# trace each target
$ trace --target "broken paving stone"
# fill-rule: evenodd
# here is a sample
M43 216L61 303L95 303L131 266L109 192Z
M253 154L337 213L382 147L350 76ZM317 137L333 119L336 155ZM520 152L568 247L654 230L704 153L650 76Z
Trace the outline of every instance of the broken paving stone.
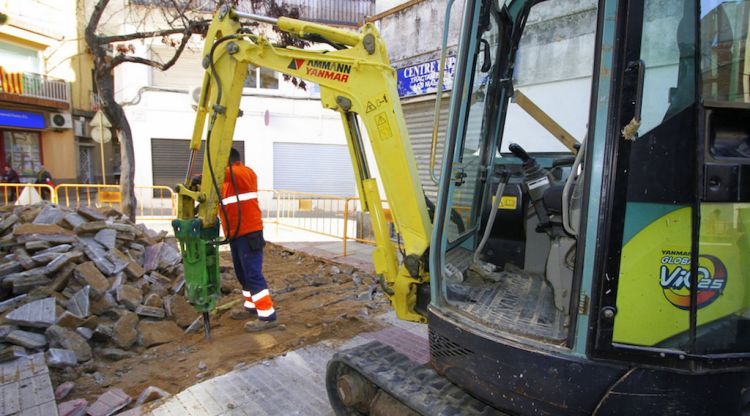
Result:
M82 362L90 360L92 356L91 348L90 347L84 338L74 331L57 325L52 325L45 332L49 338L66 349L72 350L76 355L78 362Z
M55 299L51 297L27 303L6 315L6 320L11 323L21 326L39 328L45 328L55 323L56 318L55 305Z
M89 221L85 218L75 213L69 212L70 213L66 213L63 219L70 227L74 229L79 226Z
M67 328L74 329L83 325L84 319L75 314L68 311L65 311L58 319L56 323L58 325Z
M46 269L48 275L57 271L70 261L78 259L82 257L84 254L77 250L71 252L65 253L57 257L53 260L47 264Z
M99 299L92 300L90 306L90 313L100 316L104 316L111 315L114 309L118 306L114 298L111 293L107 293Z
M169 269L181 263L182 257L178 249L170 244L164 244L161 250L159 257L159 267L163 269Z
M184 275L180 275L175 281L170 290L173 294L180 294L183 290L185 286L185 280Z
M171 396L170 393L158 387L154 386L149 386L140 394L136 402L136 406L142 405L148 402Z
M129 260L123 259L111 251L105 255L106 260L112 264L112 270L109 274L116 274L121 272L125 270L129 266L130 262Z
M16 214L11 214L2 221L0 223L0 233L2 233L18 222L19 218Z
M91 286L91 296L95 298L99 298L105 294L109 288L109 283L92 261L88 261L77 266L74 272L76 278L84 284Z
M93 337L94 330L91 329L86 327L78 327L77 329L76 327L76 332L84 338L84 339L89 340Z
M77 234L85 234L94 233L106 228L107 226L104 221L92 221L94 222L89 222L81 224L75 227L74 230Z
M116 298L117 302L125 306L131 310L135 310L141 303L143 299L142 291L136 287L126 284L119 287L116 292Z
M124 273L120 272L113 276L108 277L107 279L109 283L110 287L108 292L111 293L116 293L116 291L122 284L126 282L126 277L125 279Z
M2 340L11 332L16 329L18 329L14 326L10 325L0 325L0 340Z
M46 205L36 217L33 222L33 224L56 224L61 221L64 217L66 213L63 209L50 205Z
M0 363L14 360L18 358L26 357L27 355L26 351L23 347L16 345L11 345L13 346L8 346L0 350Z
M109 340L113 338L114 334L113 324L99 324L94 330L91 338L93 341L104 342Z
M156 318L160 319L165 317L165 312L163 308L159 307L150 307L152 306L139 305L136 309L136 313L140 316Z
M158 244L151 245L146 248L144 255L144 263L143 267L145 272L150 272L157 269L159 265L159 258L162 248L165 245L162 243L156 243Z
M48 242L44 241L30 241L25 244L25 249L29 252L36 252L41 250L45 250L49 249L52 245Z
M77 363L77 359L76 355L73 351L66 349L51 348L46 352L47 364L48 366L56 368L62 368L75 366Z
M130 404L132 398L125 393L122 389L117 388L113 388L101 395L92 405L88 407L87 412L88 416L107 416L115 414L119 410Z
M47 345L47 338L42 334L20 330L15 330L6 336L5 341L9 343L32 349L42 348Z
M139 318L135 313L127 311L117 321L112 328L112 338L116 345L126 349L132 346L138 340L138 332L137 328L139 324Z
M161 296L155 293L152 293L148 295L147 294L146 298L143 303L146 306L153 307L162 308L164 303Z
M63 254L61 253L40 253L42 254L37 254L30 258L36 263L41 264L46 264L56 259Z
M17 279L12 280L13 292L15 294L20 294L27 293L33 289L41 286L45 286L52 282L43 274L36 274L34 275L28 276ZM44 269L43 267L40 269Z
M88 402L84 399L77 399L69 401L58 404L58 412L59 416L85 416L88 405Z
M16 307L22 303L27 296L26 294L22 294L13 298L11 298L2 302L0 302L0 313L10 309L12 309Z
M175 295L168 297L165 301L165 309L167 313L175 322L180 327L185 328L191 325L198 316L198 314L186 299L180 295Z
M138 325L138 332L140 332L139 340L139 344L145 347L149 347L166 343L182 338L183 332L179 326L171 321L149 321L143 320Z
M34 255L41 255L55 253L59 253L59 254L67 252L71 250L73 246L70 244L60 244L53 246L38 252Z
M72 243L77 239L74 233L57 225L35 224L26 223L18 225L13 229L13 235L17 237L17 243L24 244L30 241L46 241L52 243Z
M111 259L116 258L122 261L127 263L125 270L128 275L133 279L138 279L143 276L145 272L141 266L126 255L116 248L110 250L109 257Z
M74 271L77 265L72 262L68 262L56 273L54 278L48 287L53 291L59 292L66 288L68 282Z
M87 285L74 294L68 301L66 305L65 305L69 312L81 318L85 318L89 316L90 312L90 287L91 286Z
M96 233L93 239L109 250L113 249L115 247L117 235L117 231L109 228L104 228Z
M75 383L69 381L61 384L56 388L54 392L55 396L55 400L60 401L67 397L72 391L75 387Z
M103 247L92 238L82 237L78 238L79 246L90 260L95 264L98 269L106 275L110 275L114 273L115 268L111 261L106 258L107 254Z
M1 265L0 266L0 276L6 276L10 274L21 272L23 268L19 262L15 261L9 261Z
M38 265L37 264L22 247L17 247L13 252L15 255L15 260L20 263L23 268L27 270L34 268Z
M131 358L136 356L136 354L132 352L127 351L117 348L106 348L101 351L101 355L110 360L114 361L118 361L127 358Z
M143 278L148 282L154 284L160 284L166 286L172 285L172 280L165 276L155 271L154 270Z
M77 213L82 216L92 221L103 221L108 218L100 211L93 208L87 207L81 207L77 209Z

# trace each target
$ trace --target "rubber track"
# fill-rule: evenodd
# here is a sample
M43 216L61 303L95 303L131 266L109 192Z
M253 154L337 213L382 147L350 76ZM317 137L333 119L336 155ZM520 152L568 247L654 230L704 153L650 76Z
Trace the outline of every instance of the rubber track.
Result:
M409 407L423 415L447 416L462 415L474 416L506 415L471 396L437 373L429 365L417 363L392 348L377 341L374 341L357 347L336 353L327 367L330 372L333 365L342 363L356 371Z

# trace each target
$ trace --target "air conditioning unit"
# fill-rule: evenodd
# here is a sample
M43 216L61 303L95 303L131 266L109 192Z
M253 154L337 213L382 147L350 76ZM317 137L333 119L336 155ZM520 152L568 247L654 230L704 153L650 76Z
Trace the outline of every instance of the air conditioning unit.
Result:
M73 122L72 117L70 113L50 113L49 116L49 127L56 130L67 129L71 129L73 126Z

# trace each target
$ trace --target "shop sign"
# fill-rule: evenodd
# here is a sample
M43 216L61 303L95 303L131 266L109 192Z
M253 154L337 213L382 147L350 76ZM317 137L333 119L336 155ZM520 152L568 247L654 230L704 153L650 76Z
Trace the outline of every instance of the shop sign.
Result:
M398 82L398 89L399 97L406 97L432 93L436 92L438 87L440 60L434 60L405 67L397 70ZM456 56L447 56L443 84L443 91L452 89L456 62Z
M24 112L4 109L0 109L0 126L35 129L45 129L45 122L44 115L40 113Z

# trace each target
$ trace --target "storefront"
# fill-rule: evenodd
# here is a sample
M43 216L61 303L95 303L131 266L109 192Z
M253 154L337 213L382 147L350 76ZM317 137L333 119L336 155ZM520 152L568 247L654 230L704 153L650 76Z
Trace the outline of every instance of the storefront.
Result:
M43 142L41 137L41 133L45 127L45 114L40 112L13 110L0 108L0 163L3 167L10 166L19 174L22 182L33 182L36 176L44 162Z

